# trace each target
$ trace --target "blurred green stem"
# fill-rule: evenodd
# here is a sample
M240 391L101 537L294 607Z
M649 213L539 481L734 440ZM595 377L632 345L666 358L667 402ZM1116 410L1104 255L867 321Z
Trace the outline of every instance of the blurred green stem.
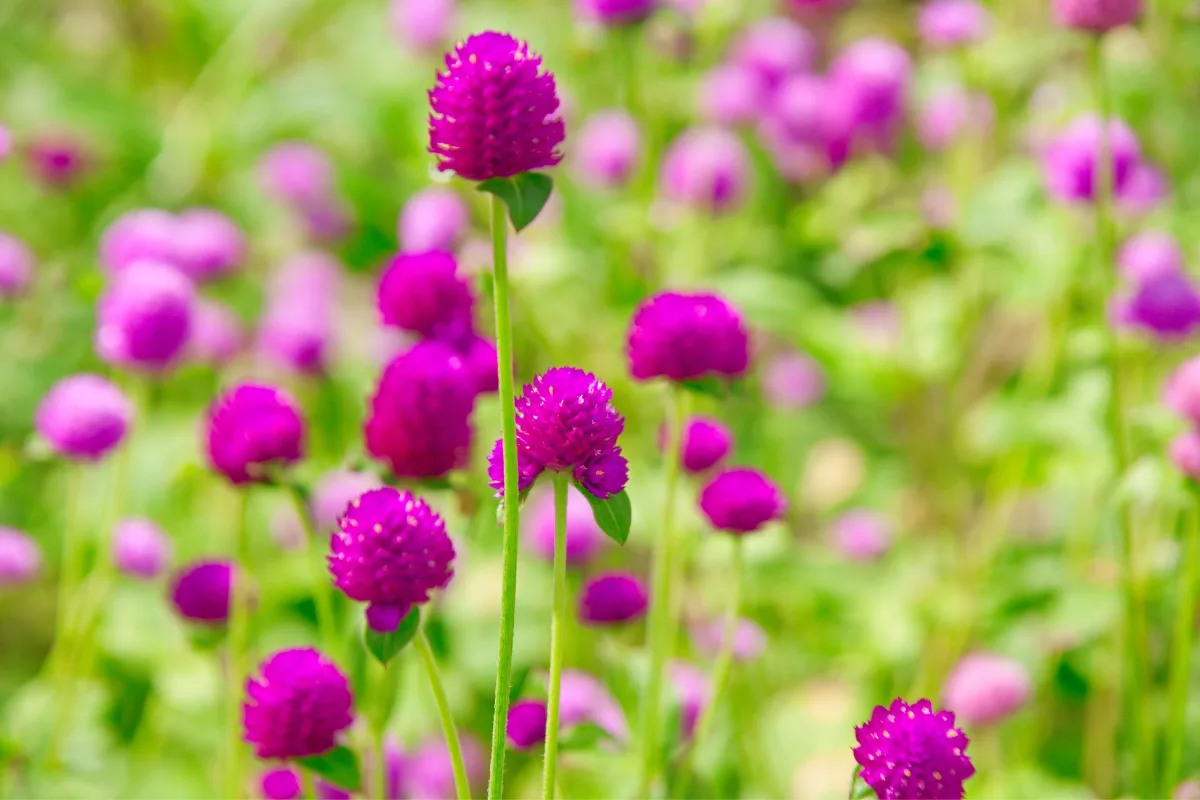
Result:
M372 782L369 797L387 797L387 787L386 729L396 703L401 677L400 661L393 659L387 664L379 664L374 689L375 711L369 720L370 740L366 746L369 750L368 757L363 761L374 766L371 775Z
M226 711L227 759L223 796L231 800L242 796L241 742L241 706L247 669L246 663L249 620L249 549L248 522L249 490L239 490L238 495L238 518L235 529L235 556L231 582L227 645L228 650Z
M553 475L555 524L553 570L554 574L552 608L550 668L548 692L547 715L543 772L543 800L553 800L555 795L560 698L564 651L564 635L567 617L566 554L566 530L569 483L570 473L558 472Z
M1177 597L1169 679L1169 713L1166 734L1166 763L1161 789L1164 796L1168 796L1180 781L1186 742L1186 715L1193 643L1197 577L1200 565L1200 491L1191 484L1191 503L1184 515L1184 532L1183 555L1177 587Z
M488 791L488 797L497 800L503 796L504 765L514 636L515 632L517 564L520 495L517 464L512 329L509 312L509 294L506 241L507 225L504 202L498 197L492 196L492 224L494 269L494 294L502 436L503 466L503 575L500 635L495 694Z
M53 766L58 763L63 740L67 734L71 714L75 664L73 634L75 629L74 620L84 609L72 609L72 602L76 597L83 570L83 543L80 539L80 506L84 475L82 465L70 464L67 468L66 509L60 564L56 625L54 643L49 659L58 712L48 751L48 760Z
M437 707L451 761L458 800L470 800L471 792L467 776L458 733L454 722L435 658L423 628L417 634L413 641L421 655L426 670Z
M309 505L300 486L292 481L287 481L287 489L304 528L305 540L303 556L307 562L306 566L312 575L312 590L317 613L318 623L322 645L327 655L336 662L342 658L342 648L337 633L333 610L329 574L324 560L313 557L320 552L317 548L318 535Z
M302 788L302 793L303 797L312 800L316 798L311 772L307 768L301 767L299 770L301 776Z

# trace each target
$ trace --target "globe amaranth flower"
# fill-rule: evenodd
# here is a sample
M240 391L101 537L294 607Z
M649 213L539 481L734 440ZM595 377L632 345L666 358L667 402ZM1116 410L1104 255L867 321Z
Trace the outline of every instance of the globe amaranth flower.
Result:
M627 348L631 374L637 381L660 377L679 382L709 377L736 378L744 374L749 363L749 338L739 312L724 300L714 295L665 292L648 299L635 312L628 335Z
M590 505L581 493L569 491L568 496L566 527L566 561L568 566L577 568L585 566L595 559L606 547L610 541L596 523ZM551 491L536 490L529 499L521 518L526 544L530 550L540 558L550 562L553 558L555 539L554 499Z
M444 740L439 737L418 750L406 763L405 786L407 797L424 798L431 800L452 800L456 797L452 762ZM486 751L479 741L469 734L462 734L460 741L465 771L470 784L477 789L480 783L486 780L488 763Z
M588 673L576 670L567 669L561 674L559 718L564 730L576 725L588 723L597 725L605 730L617 742L627 741L629 734L626 719L620 705L601 681Z
M1170 444L1168 454L1172 465L1186 477L1194 481L1200 481L1200 435L1193 431L1188 431L1175 438Z
M506 736L509 746L518 750L528 750L543 742L545 738L548 718L546 702L541 700L521 700L511 704L506 725Z
M144 518L129 518L119 522L113 530L111 552L113 562L121 572L138 579L155 579L166 566L171 556L171 543L160 527L152 521Z
M401 328L424 337L433 337L446 333L453 334L462 329L470 329L474 298L468 282L458 275L458 265L454 256L446 252L433 251L422 253L402 253L394 256L380 278L377 297L378 307L384 324Z
M632 573L614 572L594 576L583 586L579 600L579 617L585 623L595 625L619 624L636 620L645 615L649 598L647 590L642 580Z
M203 208L194 208L183 211L176 219L175 258L179 268L195 281L203 283L230 274L242 263L246 246L244 237L238 226L226 215L213 209Z
M312 492L310 503L314 524L319 532L331 530L337 526L339 518L347 511L351 502L368 491L382 487L382 483L377 475L371 473L340 469L329 471L319 479Z
M746 67L756 74L764 97L774 92L788 76L809 71L815 64L818 54L818 47L815 38L800 24L785 17L769 17L756 22L745 30L734 45L729 62Z
M309 206L327 200L333 193L333 168L328 156L318 148L305 142L285 142L275 146L264 155L259 165L259 175L264 190L278 200L294 206Z
M101 376L84 373L63 378L51 388L39 405L35 422L38 432L58 455L77 460L99 460L120 444L125 437L133 417L133 406L117 386Z
M471 436L470 415L476 393L475 378L468 372L463 360L453 349L439 342L424 341L394 359L385 369L372 399L364 433L367 452L372 456L387 463L394 475L410 478L439 478L463 464L468 452Z
M1046 147L1042 155L1042 168L1047 190L1052 197L1066 203L1089 203L1095 201L1098 181L1098 169L1105 130L1098 115L1086 114L1077 118ZM1113 190L1118 197L1124 192L1141 159L1140 145L1133 131L1121 120L1112 117L1107 124L1107 148L1111 156L1111 183Z
M756 470L745 468L734 468L720 473L701 491L700 506L714 528L736 534L753 533L768 522L781 517L786 508L786 500L777 486L764 475Z
M597 498L604 499L623 491L628 477L628 465L616 441L624 429L624 419L612 405L612 391L592 374L574 367L557 367L549 370L524 387L522 396L516 399L516 434L519 471L519 488L524 492L543 471L570 472L575 481ZM492 487L502 494L504 490L502 442L498 439L489 458L489 475Z
M557 114L559 103L553 74L541 71L541 57L530 51L527 44L508 35L490 31L471 36L445 57L446 71L439 73L436 85L429 93L431 108L429 120L430 152L437 156L439 170L452 171L470 181L505 178L557 164L562 159L557 150L565 137L564 124Z
M184 353L190 335L195 292L190 280L173 267L153 262L140 261L133 264L111 277L109 285L98 301L95 343L98 355L108 363L123 367L153 371L163 371L174 365Z
M1200 357L1192 357L1178 366L1169 378L1165 387L1163 399L1165 405L1174 413L1194 426L1200 426Z
M791 144L812 146L820 144L822 133L822 120L827 97L827 83L822 77L808 74L797 74L787 78L780 86L768 115L762 122L760 133L768 138L774 136Z
M129 211L112 222L102 234L99 247L101 265L111 272L117 272L139 261L150 261L173 265L177 263L177 251L180 230L176 217L165 210L148 208Z
M767 643L766 634L760 626L752 620L746 618L738 619L731 648L731 653L734 660L744 662L756 660L764 653ZM694 626L691 632L693 644L699 652L715 659L724 647L726 623L724 618L705 621Z
M845 557L853 561L873 561L886 554L892 545L893 533L890 521L884 516L876 512L865 509L852 509L844 513L833 522L831 529L832 540L838 551Z
M1145 231L1130 237L1122 246L1117 256L1117 264L1122 276L1136 284L1166 275L1181 273L1184 269L1184 255L1177 241L1170 234L1159 231Z
M795 410L807 407L821 399L825 391L825 379L820 366L815 360L799 352L789 351L777 355L770 359L765 366L762 378L762 390L764 397L770 405L778 408Z
M464 239L470 224L469 209L460 195L451 188L434 186L420 191L411 196L404 206L399 219L398 228L399 239L402 250L409 253L423 253L431 251L452 252Z
M16 529L0 526L0 587L20 585L34 580L41 571L42 561L42 552L37 543L25 533Z
M667 673L669 685L679 704L680 712L680 734L686 740L691 738L695 731L696 726L711 698L711 684L707 675L697 667L689 663L681 661L670 661Z
M353 723L353 700L349 682L333 662L314 649L290 649L275 653L260 666L260 677L248 679L246 688L247 698L243 706L244 739L253 746L256 756L261 759L299 759L323 754L334 748L338 734Z
M190 357L200 362L216 366L229 362L242 348L245 341L245 333L241 320L233 309L217 301L206 298L199 298L193 308L190 335L187 352Z
M947 708L955 712L965 725L978 726L995 724L1004 721L1027 703L1032 692L1032 682L1027 668L1017 660L993 654L978 653L966 656L958 664L948 678L942 694Z
M267 289L266 304L258 329L258 349L267 359L288 369L304 374L323 374L332 355L334 319L337 298L342 279L342 266L329 255L315 251L303 253L288 260L273 274Z
M20 239L0 231L0 298L13 298L22 294L27 290L32 278L35 260L32 251Z
M890 152L894 147L904 116L912 70L911 59L907 52L895 42L882 38L866 38L854 42L838 55L830 66L822 126L822 141L826 156L831 166L837 168L859 151Z
M13 137L10 131L4 125L0 125L0 164L3 164L11 154L13 149Z
M264 800L300 800L305 796L301 775L297 769L285 766L269 769L263 772L258 780L258 788ZM323 781L317 780L313 784L314 796L319 800L350 800L351 793Z
M856 761L862 768L860 775L879 797L886 799L915 797L964 798L964 783L975 771L970 759L965 753L969 738L955 726L955 714L949 711L935 712L929 700L923 699L911 705L897 697L889 707L876 706L870 718L864 725L854 728L858 745L853 750Z
M1160 340L1177 341L1193 334L1200 326L1200 293L1187 275L1180 272L1156 276L1137 284L1131 296L1126 299L1117 299L1116 314L1118 323L1141 329Z
M688 128L670 144L663 158L660 176L661 190L666 198L676 203L716 214L736 211L745 199L750 179L751 167L749 153L740 138L733 132L723 128L711 126Z
M578 135L573 158L576 172L583 183L599 188L612 189L624 186L634 174L641 155L641 133L636 119L624 110L610 110L595 113L586 120Z
M269 480L268 470L272 465L283 467L300 460L304 452L305 423L294 400L281 389L253 384L241 384L219 396L213 404L208 415L207 438L208 457L212 467L236 485Z
M918 19L918 28L923 41L934 47L947 47L970 44L980 40L987 36L991 23L990 12L977 0L927 0L921 9Z
M608 26L628 25L640 22L650 16L659 4L659 0L575 0L576 10L582 18Z
M727 63L716 66L705 75L700 84L698 101L700 116L707 122L723 126L735 126L749 123L758 119L768 104L758 73L748 66L735 63Z
M1141 16L1144 4L1143 0L1054 0L1052 5L1056 21L1064 27L1100 34L1104 33L1114 28L1133 23Z
M457 0L392 0L390 7L392 28L394 34L401 42L419 51L426 52L434 51L448 39L454 24L457 13Z
M685 471L692 473L701 473L711 468L724 459L731 452L733 445L733 435L726 425L715 419L704 417L695 417L688 420L684 428L681 446L681 465ZM665 429L660 437L660 444L666 447L666 434Z
M179 614L186 620L207 624L222 624L228 619L233 578L233 565L227 561L204 561L188 565L177 574L172 584L172 602Z
M366 492L349 504L333 536L328 561L336 586L352 600L368 603L368 620L375 630L393 631L411 606L428 601L430 592L445 587L453 575L454 546L446 532L444 520L422 500L405 491L384 487Z

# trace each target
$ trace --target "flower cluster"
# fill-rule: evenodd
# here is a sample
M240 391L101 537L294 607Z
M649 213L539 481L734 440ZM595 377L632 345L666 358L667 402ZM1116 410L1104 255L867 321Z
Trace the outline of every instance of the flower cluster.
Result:
M236 223L223 213L209 208L192 208L175 215L159 209L139 209L128 212L114 221L105 231L100 241L100 262L111 273L119 273L140 262L151 262L172 266L196 282L202 283L226 276L239 268L244 259L246 247L244 236Z

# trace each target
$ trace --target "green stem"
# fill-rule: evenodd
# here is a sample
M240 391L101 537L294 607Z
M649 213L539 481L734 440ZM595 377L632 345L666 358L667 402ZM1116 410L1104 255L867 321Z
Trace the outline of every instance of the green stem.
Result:
M515 619L519 517L519 492L517 463L512 329L509 312L509 295L506 242L507 225L504 203L497 197L492 197L492 221L494 272L494 294L502 434L504 503L503 540L503 574L500 633L489 773L488 797L497 800L503 796L506 726L509 704Z
M242 770L241 707L244 691L244 682L248 671L246 663L249 620L249 553L248 520L249 490L240 490L238 518L235 531L235 555L231 586L227 643L228 648L226 714L227 756L224 796L231 799L242 797Z
M57 764L64 738L67 734L73 704L72 700L75 662L73 637L76 617L83 613L85 609L72 609L72 603L77 594L83 571L83 543L80 539L81 516L80 506L84 474L81 466L72 464L67 467L66 511L61 554L54 644L48 660L58 706L57 722L54 728L48 751L50 764Z
M550 669L548 695L543 778L543 800L552 800L555 796L560 697L564 650L564 634L567 621L566 532L569 480L569 473L560 472L554 474L553 483L554 487L555 528L553 570L554 576L552 610Z
M303 789L303 797L312 800L316 798L316 795L311 773L305 768L301 767L299 770Z
M294 483L288 482L287 490L292 499L297 514L304 526L305 542L303 553L308 569L312 571L313 595L317 612L318 624L322 645L327 655L336 662L342 657L341 646L337 634L332 602L329 574L323 559L315 558L318 536L310 509L299 486Z
M387 797L387 760L385 746L387 723L391 717L399 690L400 672L400 663L394 659L386 665L379 665L375 671L378 677L374 682L375 712L369 720L370 737L365 745L370 753L363 761L376 767L370 772L373 783L369 797Z
M685 389L672 385L668 436L665 452L665 489L662 524L654 543L650 608L647 630L651 659L646 691L642 708L641 733L642 758L636 797L649 797L651 784L654 778L659 747L659 713L665 665L674 648L675 634L672 618L672 584L675 541L673 530L675 497L680 467L680 451L683 425L687 412L687 395Z
M1162 788L1163 796L1169 795L1180 780L1186 739L1186 715L1194 631L1197 580L1200 565L1200 493L1196 493L1190 508L1185 513L1184 536L1184 553L1177 585L1177 598L1169 681L1169 712L1166 734L1166 763Z
M458 800L470 800L471 793L464 762L458 733L452 717L445 691L440 676L435 657L422 628L413 639L422 657L437 707L452 764L454 779Z

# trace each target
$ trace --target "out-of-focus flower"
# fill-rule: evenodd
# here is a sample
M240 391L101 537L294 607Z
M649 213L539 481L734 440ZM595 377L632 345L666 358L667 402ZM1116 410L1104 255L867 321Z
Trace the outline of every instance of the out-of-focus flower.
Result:
M471 36L446 57L446 71L439 73L435 87L430 92L431 113L429 118L430 152L437 156L439 170L452 171L467 180L476 181L508 177L557 164L562 159L557 150L565 137L564 124L556 113L560 107L553 74L541 71L542 60L527 44L508 35L491 31Z
M188 345L190 355L201 362L216 365L222 364L233 358L243 347L245 340L245 333L240 319L232 309L217 301L205 298L198 298L193 308L190 338Z
M1183 339L1193 334L1200 325L1200 292L1187 275L1181 272L1154 276L1138 284L1127 301L1118 300L1117 321L1145 331L1160 339L1171 341Z
M353 701L349 682L333 662L314 649L290 649L275 653L260 666L258 678L251 677L247 682L247 698L242 709L245 738L260 759L299 759L323 754L334 748L338 734L353 723Z
M950 229L954 224L958 210L958 203L953 191L945 185L936 185L926 188L921 194L921 207L922 215L930 229L937 231Z
M631 375L639 381L660 377L679 382L708 377L737 378L747 371L749 360L749 337L739 311L716 295L664 292L648 299L635 311L627 339L627 351Z
M770 116L764 120L764 127L770 128L785 140L797 144L816 145L821 141L823 110L826 101L827 87L825 80L817 75L798 74L789 77L780 87L775 97Z
M303 374L319 374L325 371L331 355L336 300L341 281L342 268L337 261L324 253L307 252L289 259L272 276L267 289L266 306L259 324L258 349L271 361Z
M724 459L733 448L733 435L726 425L715 419L704 417L694 417L688 421L684 429L681 445L681 465L688 473L701 473L711 468ZM660 438L660 445L666 446L665 432Z
M625 185L633 174L638 164L641 148L641 136L637 122L631 115L621 109L596 112L585 121L579 133L574 158L575 169L582 182L595 187L611 189Z
M660 177L662 193L671 201L715 214L737 211L745 199L751 172L749 155L744 144L735 133L721 127L695 127L686 130L670 144L663 159Z
M285 391L269 386L242 383L215 399L208 415L207 448L210 465L236 485L268 480L266 472L271 465L286 466L300 460L304 451L305 423L295 402Z
M849 315L864 345L875 351L887 351L895 348L903 333L903 319L898 309L892 302L881 300L863 302L849 309Z
M399 40L419 51L432 52L449 39L457 14L457 0L391 0L391 16L392 30Z
M470 328L474 298L468 283L457 274L458 265L453 255L446 252L433 251L422 253L402 253L392 259L380 279L378 289L378 307L384 324L410 331L424 337L433 337Z
M922 39L928 44L935 47L946 47L970 44L980 40L987 36L991 23L990 12L977 0L927 0L919 13L918 26Z
M1135 21L1141 16L1144 0L1054 0L1052 5L1056 21L1064 27L1100 34Z
M417 751L407 762L405 781L408 797L430 800L451 800L456 796L452 764L444 741L439 738ZM487 778L487 757L483 747L475 738L468 734L463 734L460 741L464 765L468 780L472 787L476 787Z
M770 17L757 21L745 30L734 45L730 58L731 62L748 68L756 74L764 97L774 92L788 75L809 71L815 63L818 53L817 41L802 25L785 17Z
M640 22L649 17L659 4L659 0L574 0L576 10L582 18L608 26L617 26L628 25Z
M785 0L787 5L798 12L826 10L836 10L850 5L854 0Z
M150 261L172 265L178 263L177 256L180 239L180 227L176 218L168 212L157 209L137 209L125 213L112 222L102 234L99 246L101 264L110 272L120 271L139 261Z
M921 142L928 150L941 151L952 145L966 132L984 133L992 126L995 112L990 97L980 93L971 94L956 86L949 86L934 93L922 107L918 123L918 131Z
M258 786L263 798L267 800L302 800L304 793L301 776L297 769L285 766L265 770L258 779ZM315 780L313 787L314 794L317 800L350 800L351 793L323 781Z
M642 580L632 573L614 572L599 575L589 580L582 589L579 600L579 617L583 622L594 625L605 625L625 623L639 619L645 615L649 599L648 593Z
M95 344L98 355L108 363L128 368L159 372L171 368L184 353L190 335L195 292L193 284L174 267L153 262L143 261L129 265L110 279L110 284L98 300Z
M386 775L385 796L387 800L402 800L406 773L408 766L408 756L401 744L392 734L385 739L384 754Z
M423 253L433 251L453 252L466 236L470 222L469 209L460 195L449 187L434 186L424 189L411 196L404 206L399 219L398 230L402 251L409 253Z
M520 700L510 706L506 727L506 735L509 746L518 750L528 750L544 741L548 719L546 702L541 700Z
M1137 165L1123 187L1117 198L1118 208L1128 214L1136 215L1148 212L1164 201L1168 196L1170 189L1167 179L1161 171L1153 166L1143 162Z
M134 411L130 402L117 386L101 376L86 373L66 377L54 385L40 403L36 416L36 429L58 455L77 460L99 460L122 442L132 421Z
M1065 203L1088 203L1095 200L1099 162L1104 131L1100 118L1094 114L1085 114L1077 118L1046 147L1042 156L1042 168L1048 192L1055 198ZM1112 156L1111 173L1113 191L1120 197L1140 162L1140 147L1134 132L1122 121L1113 117L1107 124L1108 147Z
M912 69L911 61L907 52L895 42L881 38L867 38L856 41L839 54L832 63L829 72L822 134L827 158L832 166L838 167L861 149L891 152L903 119Z
M738 620L731 648L732 657L738 661L746 662L758 659L765 650L767 642L766 634L761 627L751 619L742 618ZM692 628L692 640L697 650L710 657L716 657L723 648L725 640L725 619L714 619L700 622Z
M259 165L259 175L264 190L281 202L300 207L305 207L323 202L329 198L333 191L333 169L327 155L317 147L303 142L285 142L275 146L265 154Z
M971 726L986 726L1004 721L1026 704L1032 692L1032 683L1028 670L1019 661L993 654L979 653L966 656L958 664L948 678L942 694L946 707L955 712L964 724Z
M1175 789L1172 795L1172 800L1200 800L1200 780L1188 780L1178 785Z
M177 265L193 280L203 283L229 274L239 267L245 254L245 240L240 229L232 219L217 210L205 208L194 208L183 211L175 220L174 251Z
M4 163L12 153L13 145L13 138L11 133L7 127L0 125L0 164Z
M855 728L857 744L853 751L856 760L861 767L860 776L881 797L898 798L910 795L960 799L964 797L963 783L976 772L965 751L969 739L955 725L955 714L949 711L935 712L929 700L923 699L911 705L896 697L889 707L876 706L869 721Z
M383 486L380 480L375 474L342 469L336 469L324 474L319 480L313 490L310 502L313 518L318 534L331 530L337 526L339 518L346 513L351 502L366 492Z
M870 561L880 558L890 549L893 537L891 522L884 515L865 509L854 509L844 513L833 522L831 528L833 542L839 552L845 557L853 561Z
M140 518L129 518L118 523L114 529L112 537L112 559L120 571L133 577L144 579L154 579L161 573L170 559L172 550L170 541L160 527L151 520Z
M1200 435L1193 431L1189 431L1179 436L1172 441L1169 447L1169 457L1173 465L1184 475L1194 481L1200 481Z
M759 118L765 104L762 85L758 73L748 66L734 63L726 63L713 68L702 79L699 90L699 109L701 117L706 121L717 125L732 126L750 123Z
M684 739L690 739L702 713L710 700L711 692L711 684L706 674L694 665L681 661L670 661L667 673L669 684L679 703L681 734Z
M304 205L297 208L308 236L317 243L324 245L335 243L346 237L353 228L352 212L343 200L334 196L317 202Z
M42 555L40 547L31 537L19 530L7 527L0 527L0 588L31 582L40 573L42 564Z
M36 178L49 188L60 189L68 188L78 181L91 165L91 159L83 144L72 135L65 133L43 133L37 135L27 146L26 155L28 166Z
M494 342L476 335L468 338L465 346L460 346L459 350L463 355L467 372L472 376L476 393L493 393L498 391L499 378L498 363L498 353Z
M700 507L715 529L735 534L744 534L756 531L768 522L781 517L786 508L786 499L777 486L764 475L756 470L745 468L736 468L719 473L702 491L700 497Z
M609 540L596 524L590 505L580 492L568 492L566 531L566 560L569 567L585 567L604 549ZM527 547L539 557L548 561L553 560L555 528L553 492L548 491L537 491L529 498L521 518Z
M1164 394L1164 404L1177 415L1196 426L1200 426L1200 357L1192 357L1178 366L1167 382Z
M24 293L31 282L35 260L32 252L21 240L11 235L0 232L0 298L14 298Z
M189 564L176 575L172 585L172 601L177 611L184 619L194 622L208 624L223 624L228 618L233 577L233 565L226 561L206 561Z
M593 723L604 729L619 743L628 739L628 729L624 714L619 704L601 681L589 674L575 670L567 669L562 673L559 715L560 723L564 729L581 723Z
M785 409L798 409L807 407L818 401L825 393L825 380L819 365L813 359L799 352L789 351L775 356L765 364L762 380L762 390L765 398L770 405Z
M1139 283L1170 274L1182 273L1184 266L1184 255L1175 238L1169 234L1159 231L1145 231L1130 237L1122 246L1117 257L1117 264L1123 276L1134 283Z

